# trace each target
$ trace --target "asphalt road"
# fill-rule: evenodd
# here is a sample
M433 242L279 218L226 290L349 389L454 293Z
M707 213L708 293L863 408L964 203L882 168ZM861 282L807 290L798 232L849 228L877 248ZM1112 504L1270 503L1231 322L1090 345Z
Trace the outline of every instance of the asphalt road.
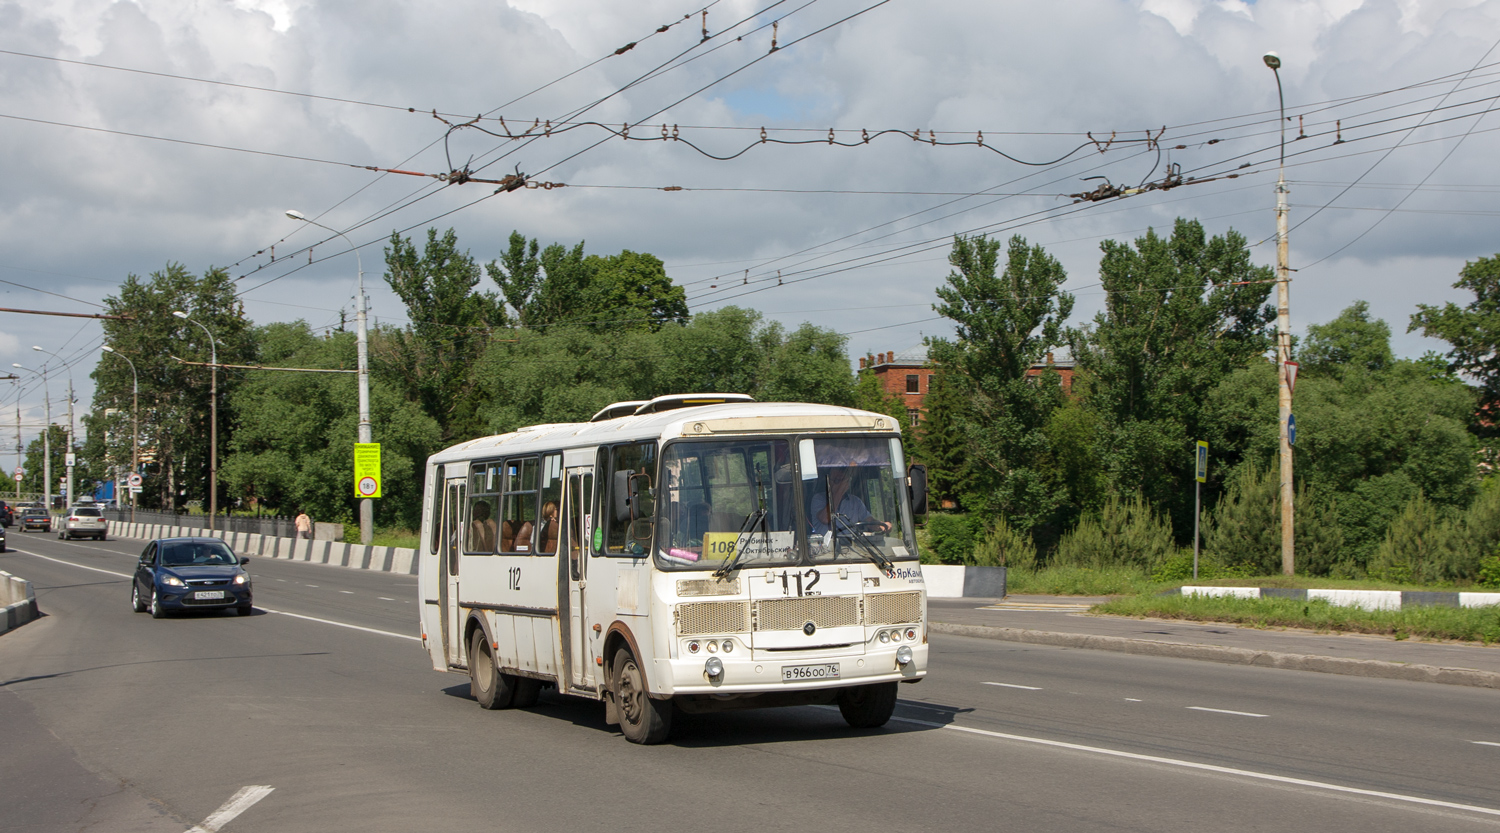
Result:
M898 718L882 731L850 731L833 708L804 708L679 717L671 744L635 747L603 724L601 705L548 694L532 711L484 712L467 697L467 678L432 671L417 640L415 578L284 561L252 561L258 616L198 615L157 621L128 609L128 578L140 541L72 542L16 533L0 568L33 581L44 617L0 638L0 828L33 831L255 831L576 830L959 829L1200 831L1296 829L1330 831L1500 829L1500 691L1335 676L935 636L929 680L902 688Z

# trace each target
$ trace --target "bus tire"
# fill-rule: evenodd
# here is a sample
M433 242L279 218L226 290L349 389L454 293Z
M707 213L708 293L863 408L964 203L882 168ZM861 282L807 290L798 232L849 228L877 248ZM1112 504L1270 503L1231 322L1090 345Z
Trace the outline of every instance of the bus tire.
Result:
M516 691L513 678L500 672L483 629L476 629L471 637L468 661L471 679L471 693L482 708L490 710L510 708L513 702Z
M649 745L663 743L670 734L674 707L672 699L660 700L651 698L646 689L645 677L629 648L622 648L616 655L613 665L613 688L620 720L619 725L626 739L634 743Z
M886 724L892 716L897 699L897 681L840 688L837 699L841 714L851 727L861 729L877 728Z

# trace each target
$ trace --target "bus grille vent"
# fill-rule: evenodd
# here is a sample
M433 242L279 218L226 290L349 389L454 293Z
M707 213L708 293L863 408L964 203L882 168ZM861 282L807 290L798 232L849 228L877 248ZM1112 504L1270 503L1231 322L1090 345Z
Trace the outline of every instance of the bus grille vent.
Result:
M881 625L915 623L921 621L921 591L910 592L874 593L865 595L865 625Z
M744 601L696 602L680 604L676 609L676 626L678 636L692 636L749 632L750 628L750 604Z
M738 595L741 591L740 578L736 577L728 580L710 579L685 579L677 581L677 594L684 597L705 596Z
M860 614L857 596L807 596L794 598L762 600L756 603L755 630L760 631L791 630L801 629L809 620L819 628L851 626L860 624Z

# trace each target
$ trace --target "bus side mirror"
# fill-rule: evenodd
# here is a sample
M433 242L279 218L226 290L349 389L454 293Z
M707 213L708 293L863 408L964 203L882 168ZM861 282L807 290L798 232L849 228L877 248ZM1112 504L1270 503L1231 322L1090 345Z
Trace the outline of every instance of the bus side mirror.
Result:
M908 489L913 515L925 515L927 511L927 489L928 483L926 466L922 464L913 464L908 469Z
M629 488L633 470L622 470L613 472L613 480L611 492L611 499L613 514L613 520L617 523L624 523L631 520L631 505Z

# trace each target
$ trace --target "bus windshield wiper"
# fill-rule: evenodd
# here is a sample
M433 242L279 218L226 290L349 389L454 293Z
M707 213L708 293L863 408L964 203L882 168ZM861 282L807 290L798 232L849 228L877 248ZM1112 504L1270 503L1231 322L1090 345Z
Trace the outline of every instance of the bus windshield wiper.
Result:
M733 552L726 560L726 562L713 573L715 578L725 578L735 567L744 551L741 545L758 523L763 529L766 515L766 511L763 507L758 509L747 517L738 534Z
M893 570L893 564L866 535L853 524L848 517L842 513L834 513L833 517L836 521L842 521L842 527L852 533L851 538L858 543L866 556L871 560L883 571ZM835 531L834 538L836 543L838 536L837 531ZM835 528L840 525L836 523Z

